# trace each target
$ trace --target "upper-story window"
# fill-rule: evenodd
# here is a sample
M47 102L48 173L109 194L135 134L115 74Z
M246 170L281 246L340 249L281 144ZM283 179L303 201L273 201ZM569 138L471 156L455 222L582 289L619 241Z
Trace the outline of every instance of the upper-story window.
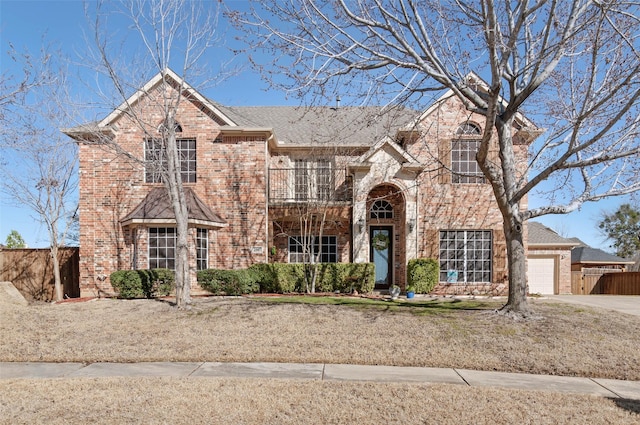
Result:
M332 195L332 181L331 162L328 160L295 160L294 173L294 194L296 200L329 200Z
M376 200L371 207L370 212L370 219L389 219L393 218L393 207L388 201L384 200Z
M161 140L155 139L149 139L145 141L145 183L158 183L162 182L162 171L166 169L166 153ZM178 154L180 159L182 183L196 183L196 139L176 139Z
M481 131L480 127L473 123L468 122L459 126L456 132L456 138L452 140L451 151L451 159L452 183L485 183L485 178L476 160L476 155L481 143Z

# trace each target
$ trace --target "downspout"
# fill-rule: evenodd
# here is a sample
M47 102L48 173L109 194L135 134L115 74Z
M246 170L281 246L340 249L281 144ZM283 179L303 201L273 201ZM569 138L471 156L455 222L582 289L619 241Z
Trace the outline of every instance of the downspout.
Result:
M270 251L269 246L269 242L274 242L269 240L269 225L270 221L269 208L270 180L269 169L269 165L270 159L268 146L269 142L274 139L273 132L271 135L265 139L264 148L265 168L264 173L265 171L265 214L266 218L265 223L265 250L264 257L265 263L269 263L269 253Z

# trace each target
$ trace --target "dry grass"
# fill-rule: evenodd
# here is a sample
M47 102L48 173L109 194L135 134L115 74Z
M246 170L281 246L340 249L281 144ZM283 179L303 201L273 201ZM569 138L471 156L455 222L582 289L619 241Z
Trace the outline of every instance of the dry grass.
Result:
M179 311L166 302L142 300L129 301L111 300L22 307L0 303L1 361L252 361L348 363L429 366L574 375L640 380L640 322L637 317L562 304L535 304L544 321L515 322L485 310L452 310L428 307L351 306L276 304L249 299L207 298L197 299L192 311ZM438 385L215 378L78 378L74 379L0 380L0 424L47 424L123 423L292 424L306 423L409 424L560 424L564 423L635 424L640 420L640 401L614 400L582 395Z
M515 322L485 310L440 311L430 314L428 309L407 308L393 312L387 308L289 304L275 304L243 298L213 298L196 299L192 311L178 311L167 302L147 300L102 300L54 305L42 304L23 307L1 304L0 331L3 342L0 346L0 361L102 362L179 361L198 361L344 363L444 367L640 380L640 321L636 316L563 304L534 302L534 307L545 319L535 321Z
M16 380L0 382L0 424L81 424L92 423L163 424L167 423L186 424L202 423L211 424L408 424L553 424L576 423L603 424L638 424L640 402L614 400L582 395L570 395L527 391L472 388L454 385L433 385L244 379L103 378L99 379L49 380Z

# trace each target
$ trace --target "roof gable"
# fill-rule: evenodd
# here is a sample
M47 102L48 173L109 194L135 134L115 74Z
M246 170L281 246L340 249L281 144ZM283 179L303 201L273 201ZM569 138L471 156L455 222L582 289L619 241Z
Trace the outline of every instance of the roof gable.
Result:
M183 92L189 95L184 97L190 101L199 103L202 107L204 112L211 116L222 125L235 126L237 125L214 104L201 94L169 68L167 68L157 74L151 79L141 88L128 98L106 117L96 125L100 128L107 127L124 114L127 110L140 102L140 100L164 81L174 84L181 88Z
M544 131L538 127L522 113L518 112L515 115L515 124L518 129L518 135L529 142L533 140ZM451 89L448 89L430 106L411 123L407 128L410 129L417 127L420 123L433 113L444 103L452 99L460 101ZM489 85L475 73L471 72L465 76L465 80L477 87L476 91L480 93L487 93L489 89ZM507 105L506 100L500 96L500 101L503 106Z
M362 163L370 162L377 153L383 150L387 151L392 157L402 164L420 164L417 160L405 150L396 143L389 137L385 137L374 145L366 152L357 159L357 162Z

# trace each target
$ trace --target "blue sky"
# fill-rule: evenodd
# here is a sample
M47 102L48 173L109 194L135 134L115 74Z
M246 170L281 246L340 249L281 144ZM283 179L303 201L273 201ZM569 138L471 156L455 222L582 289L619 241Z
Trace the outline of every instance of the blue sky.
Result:
M85 49L84 32L88 30L81 0L60 0L41 1L25 0L0 0L0 68L3 74L11 73L12 62L7 59L9 41L19 50L25 48L32 52L37 52L43 44L52 44L59 47L71 57L78 58L78 53ZM246 67L243 71L227 79L221 84L203 91L204 95L220 103L228 105L276 105L297 104L297 99L287 99L284 93L268 90L266 85L255 72ZM622 203L628 202L628 198L614 198L608 200L586 204L580 210L567 215L557 215L541 217L536 219L567 237L578 237L590 245L610 251L608 244L598 232L597 225L603 211L612 212ZM48 247L48 239L45 229L28 209L18 207L4 197L0 197L0 243L4 241L9 232L14 229L20 233L30 247ZM544 200L529 197L530 206L544 205ZM244 66L243 58L237 56L232 62L237 66ZM227 0L225 4L233 6L243 5L241 1L231 2ZM232 58L231 53L226 53L228 59Z

